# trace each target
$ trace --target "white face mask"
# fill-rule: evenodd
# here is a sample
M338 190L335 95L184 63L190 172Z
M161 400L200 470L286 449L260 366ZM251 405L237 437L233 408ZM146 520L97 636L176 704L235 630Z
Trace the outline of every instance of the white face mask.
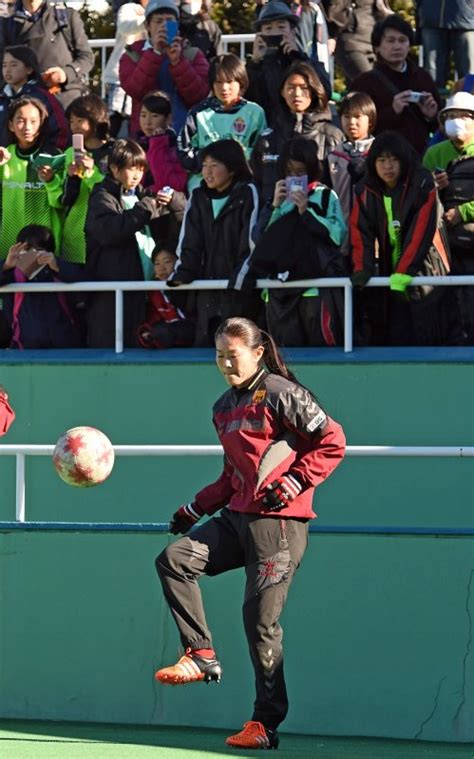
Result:
M453 119L447 119L444 124L444 129L446 134L448 138L462 138L466 135L467 129L467 121L462 118L455 118Z

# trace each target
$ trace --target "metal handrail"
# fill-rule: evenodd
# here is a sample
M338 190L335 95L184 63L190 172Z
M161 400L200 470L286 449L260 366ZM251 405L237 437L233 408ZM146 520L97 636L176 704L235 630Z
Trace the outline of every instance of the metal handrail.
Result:
M370 456L375 457L414 457L469 458L474 457L474 446L347 446L346 455L350 457ZM50 444L7 444L0 446L0 456L9 456L14 455L16 459L16 523L25 523L26 509L25 456L52 456L55 446ZM223 456L223 448L219 445L114 445L114 451L117 456L174 456L178 455L199 456ZM0 522L0 528L5 523ZM468 534L465 530L461 534Z
M147 291L172 289L164 282L150 281L114 282L37 283L10 284L0 288L0 293L19 292L31 293L36 292L115 292L115 353L123 353L123 293L129 291ZM295 280L287 283L272 279L257 279L256 289L311 288L344 288L344 352L351 352L353 348L352 307L352 284L348 277L330 277L321 279ZM474 285L474 274L440 277L415 277L408 286L465 286ZM228 288L228 280L196 280L189 284L180 286L179 290L224 290ZM365 287L389 287L390 277L372 277Z

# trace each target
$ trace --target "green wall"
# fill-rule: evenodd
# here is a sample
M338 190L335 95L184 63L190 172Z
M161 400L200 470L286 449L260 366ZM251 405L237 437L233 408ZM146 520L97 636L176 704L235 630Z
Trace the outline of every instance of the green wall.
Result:
M202 585L215 644L226 670L221 685L169 689L153 685L153 669L176 660L178 640L154 574L153 559L169 540L164 534L28 532L11 531L0 533L0 717L14 718L237 727L251 715L253 695L252 676L241 623L240 602L243 585L242 573L204 580ZM471 538L312 534L307 554L293 586L284 616L287 675L291 704L286 731L341 735L368 735L455 741L473 740L473 542ZM78 424L93 424L107 433L115 444L217 443L210 419L211 403L225 387L211 364L38 365L2 364L0 382L8 388L18 416L4 443L54 443L61 432ZM343 424L351 445L473 445L473 364L296 364L299 378L316 392L331 415ZM348 458L317 494L315 505L321 525L345 525L472 528L474 486L472 460ZM58 479L48 458L27 459L27 520L165 522L176 507L219 473L220 458L118 458L111 478L98 489L71 489ZM0 520L14 520L14 459L0 457Z

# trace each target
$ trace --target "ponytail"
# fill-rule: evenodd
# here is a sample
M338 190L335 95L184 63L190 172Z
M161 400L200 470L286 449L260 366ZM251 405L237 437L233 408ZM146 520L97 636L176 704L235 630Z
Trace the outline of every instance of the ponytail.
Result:
M261 343L264 348L263 361L270 372L276 374L296 383L299 384L296 377L286 364L272 336L261 328Z

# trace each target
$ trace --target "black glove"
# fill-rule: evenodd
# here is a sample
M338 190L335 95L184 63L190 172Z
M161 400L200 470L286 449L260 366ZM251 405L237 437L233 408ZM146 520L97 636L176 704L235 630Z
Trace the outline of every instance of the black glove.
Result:
M362 289L367 283L372 275L368 272L364 270L352 273L350 278L353 288L358 289Z
M286 473L267 486L267 493L263 500L264 507L269 511L279 511L284 508L301 493L303 487L296 477L290 473Z
M189 531L194 524L204 515L204 512L198 504L194 502L181 506L173 515L169 524L169 532L176 535L180 533L183 534Z

